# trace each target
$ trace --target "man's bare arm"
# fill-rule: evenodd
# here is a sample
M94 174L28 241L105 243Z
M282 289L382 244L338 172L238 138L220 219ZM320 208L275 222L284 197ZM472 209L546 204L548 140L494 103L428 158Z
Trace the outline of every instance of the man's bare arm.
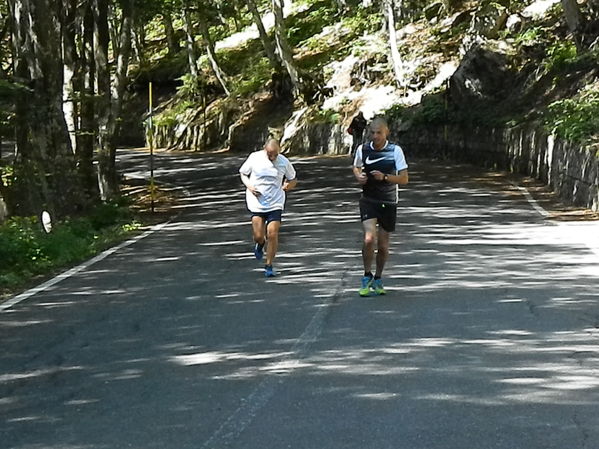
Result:
M292 179L294 180L284 182L282 187L285 192L286 190L286 192L294 189L297 185L297 177L296 179Z
M243 183L249 191L257 197L258 197L262 194L251 184L249 177L249 176L240 173L240 176Z

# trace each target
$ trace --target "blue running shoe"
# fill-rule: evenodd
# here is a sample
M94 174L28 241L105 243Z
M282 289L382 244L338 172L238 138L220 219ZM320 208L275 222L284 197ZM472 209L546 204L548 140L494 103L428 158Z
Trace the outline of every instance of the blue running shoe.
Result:
M376 295L384 295L387 293L386 292L383 285L382 279L378 278L380 279L374 279L372 285L373 290Z
M363 297L369 296L370 294L371 289L373 281L373 277L371 276L363 276L362 279L361 283L361 287L359 290L359 295Z
M263 256L264 242L263 244L255 243L254 250L254 254L256 259L258 260L262 260Z
M266 265L264 274L266 278L275 277L276 275L276 273L273 268L272 265Z

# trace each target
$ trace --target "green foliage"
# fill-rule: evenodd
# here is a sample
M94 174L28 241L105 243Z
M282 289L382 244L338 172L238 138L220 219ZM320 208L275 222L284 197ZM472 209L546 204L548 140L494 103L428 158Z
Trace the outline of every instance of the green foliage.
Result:
M176 124L180 122L181 115L190 109L194 108L196 106L196 102L189 100L179 100L171 107L158 114L154 118L154 125L158 127L162 126L169 127L175 126Z
M316 1L309 9L304 12L288 18L287 25L287 38L291 46L297 46L303 41L321 32L324 27L336 21L335 17L337 10L333 2L323 1Z
M98 205L88 217L70 219L54 224L51 233L47 234L43 231L36 217L14 217L0 225L0 290L19 286L32 276L48 273L54 270L86 259L139 228L139 224L132 219L128 209L122 201Z
M396 122L405 121L411 119L411 115L410 108L402 104L394 104L392 107L385 111L385 116L392 122Z
M567 140L575 142L588 143L597 138L599 127L599 87L595 86L594 88L587 89L575 98L560 100L552 103L549 107L548 113L545 119L545 125L549 130L553 130L557 136Z
M315 21L314 26L319 28L318 33L310 36L301 42L302 46L314 52L321 52L328 62L334 58L338 58L350 52L353 46L346 43L353 42L355 38L369 32L374 32L380 25L380 15L368 13L363 7L358 7L352 11L352 15L341 18L337 31L337 36L333 35L329 38L323 38L320 32L325 26L333 24L340 19L326 15L324 16L315 15L316 11L308 17L313 17ZM332 22L325 22L325 20L332 20Z
M381 27L381 18L378 14L374 14L366 9L361 7L357 7L353 10L351 15L343 18L342 21L343 28L350 30L352 35L361 35L367 32L373 32Z
M414 122L420 124L437 124L443 122L446 116L446 109L444 100L441 95L430 96L424 97L418 110L414 118Z
M0 179L5 186L9 186L12 185L13 178L14 172L14 167L11 165L0 165Z
M239 80L234 85L234 94L238 96L246 96L259 91L270 81L272 69L267 57L261 58L251 65L246 66L243 73L239 76Z
M31 90L27 87L19 83L11 82L0 78L0 102L8 102L13 101L17 94Z
M576 47L573 42L567 41L563 41L561 42L557 42L550 46L547 51L547 57L544 62L545 67L547 71L560 71L567 68L577 60L578 53Z
M257 39L255 40L251 40L236 48L225 49L218 52L219 62L224 72L228 74L234 74L249 73L255 63L260 61L264 55L264 52L261 41Z
M196 99L201 97L202 91L202 87L199 79L191 74L187 73L182 76L178 79L183 83L176 89L180 97L188 99Z
M418 125L433 125L443 123L447 118L446 108L443 95L433 95L424 97L419 105L411 107L399 104L393 106L384 114L392 121L411 122Z
M339 123L340 119L340 114L334 110L328 109L320 109L315 111L312 118L314 122L333 124Z
M538 43L542 40L543 35L543 31L538 27L531 27L521 32L516 35L514 41L516 45L523 46L531 46Z
M39 262L40 246L38 242L41 240L41 230L38 226L35 217L25 218L16 217L3 224L0 228L0 272L7 271L9 267L20 268L28 264L26 262L35 261Z
M124 198L123 200L103 203L97 206L87 218L93 229L98 230L114 225L118 223L128 221L131 217L130 213Z

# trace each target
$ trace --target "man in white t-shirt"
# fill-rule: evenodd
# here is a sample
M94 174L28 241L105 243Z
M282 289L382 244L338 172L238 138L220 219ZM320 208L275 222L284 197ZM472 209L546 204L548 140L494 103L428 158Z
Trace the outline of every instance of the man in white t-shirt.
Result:
M241 179L246 187L246 203L252 217L252 227L254 244L254 254L257 260L262 260L266 241L268 241L266 253L265 277L272 277L276 275L272 265L278 248L278 238L286 196L285 192L293 189L297 185L296 172L292 164L285 156L281 155L279 142L275 139L269 139L262 150L251 153L239 169Z

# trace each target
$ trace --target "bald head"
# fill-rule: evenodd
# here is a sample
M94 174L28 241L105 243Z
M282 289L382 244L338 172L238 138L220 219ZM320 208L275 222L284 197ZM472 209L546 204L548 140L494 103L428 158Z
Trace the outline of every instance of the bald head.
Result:
M375 149L380 149L384 146L389 134L389 130L387 120L382 117L377 117L372 120L370 127L370 137L374 145Z
M280 151L280 146L279 141L273 138L269 138L271 139L268 139L264 147L265 150L269 160L274 161L277 157Z
M387 129L388 129L388 124L387 120L383 117L375 117L371 122L370 126L371 128L376 127L381 127Z

